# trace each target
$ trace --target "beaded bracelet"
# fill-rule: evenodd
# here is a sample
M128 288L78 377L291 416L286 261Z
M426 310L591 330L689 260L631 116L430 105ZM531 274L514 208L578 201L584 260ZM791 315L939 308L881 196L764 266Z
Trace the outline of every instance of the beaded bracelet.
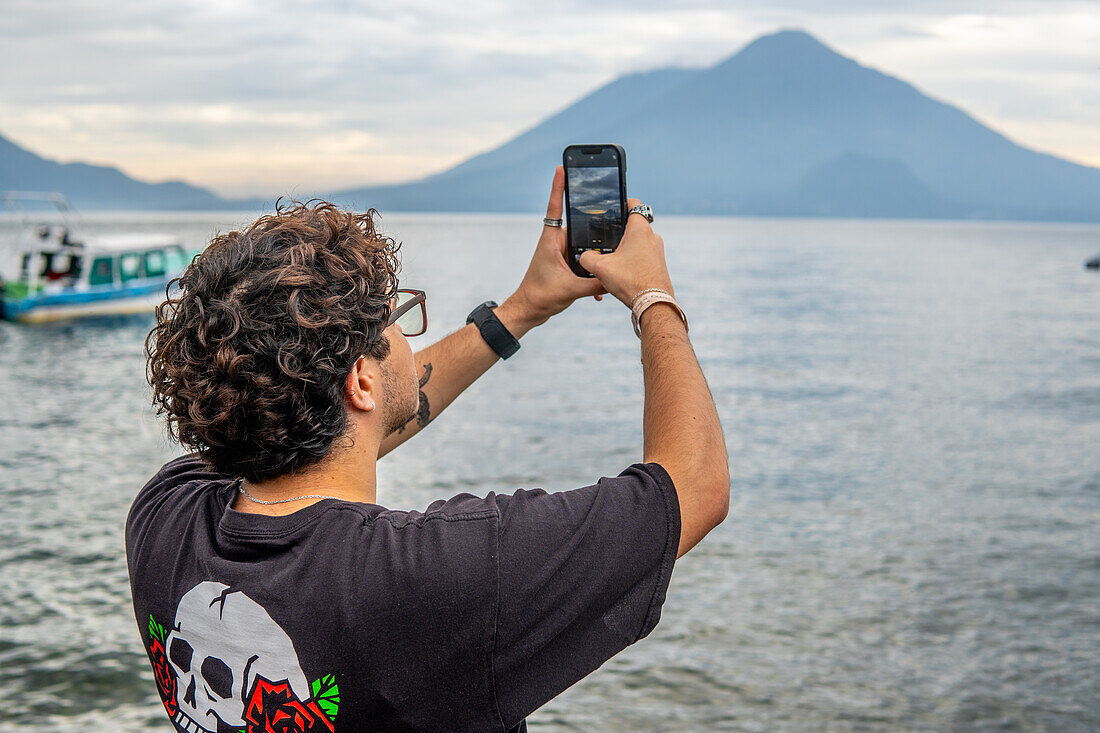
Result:
M659 292L668 293L664 290L659 288L648 288L640 291L634 296L631 301L630 306L632 309L636 300L642 295L646 293L653 292Z
M679 312L687 331L688 325L686 315L673 296L666 291L656 288L651 288L638 293L632 300L632 322L636 335L641 339L640 322L640 316L648 307L658 302L668 302Z

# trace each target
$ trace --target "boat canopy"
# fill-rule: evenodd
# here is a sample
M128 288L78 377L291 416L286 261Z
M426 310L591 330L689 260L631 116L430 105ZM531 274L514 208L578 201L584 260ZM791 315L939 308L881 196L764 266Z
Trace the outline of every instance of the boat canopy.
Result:
M128 233L124 234L116 234L88 236L84 240L84 247L86 251L97 250L108 252L114 252L163 248L182 245L180 238L172 235L149 233Z

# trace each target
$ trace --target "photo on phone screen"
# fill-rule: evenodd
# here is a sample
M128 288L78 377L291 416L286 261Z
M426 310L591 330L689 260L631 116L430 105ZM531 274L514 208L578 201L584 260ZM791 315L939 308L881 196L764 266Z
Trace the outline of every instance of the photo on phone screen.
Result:
M614 166L568 168L569 210L570 237L573 250L580 251L591 249L603 252L611 252L616 248L621 238L623 228L619 184L619 168Z

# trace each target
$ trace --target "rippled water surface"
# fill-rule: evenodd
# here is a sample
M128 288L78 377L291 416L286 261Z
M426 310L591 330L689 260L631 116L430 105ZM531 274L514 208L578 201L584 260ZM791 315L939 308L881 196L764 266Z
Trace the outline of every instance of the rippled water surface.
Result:
M692 339L719 408L735 477L729 519L677 565L658 629L530 717L532 731L871 730L1092 730L1100 726L1100 275L1081 266L1100 246L1100 227L1013 224L659 219L677 295L690 318ZM0 728L168 730L131 612L122 537L123 520L133 494L163 462L178 454L151 413L141 348L151 317L42 327L0 325ZM625 306L610 300L581 302L525 337L518 356L496 365L426 430L379 464L379 503L414 509L455 493L582 487L641 459L642 383L638 344ZM539 231L538 217L387 216L383 226L403 240L403 284L427 290L430 331L413 345L425 345L460 327L475 304L508 296L521 277ZM88 229L178 231L195 249L243 216L93 216ZM0 222L0 238L10 239L12 224Z

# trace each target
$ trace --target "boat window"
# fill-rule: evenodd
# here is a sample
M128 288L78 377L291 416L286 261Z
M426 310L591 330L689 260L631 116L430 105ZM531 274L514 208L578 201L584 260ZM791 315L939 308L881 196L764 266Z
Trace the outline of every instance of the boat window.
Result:
M184 269L186 265L184 252L178 247L173 247L165 251L166 257L166 270L173 273L176 273Z
M37 277L44 279L50 274L53 268L53 264L55 253L53 252L41 252L40 257L41 267Z
M122 282L124 282L143 277L142 259L140 254L136 253L128 253L123 255L119 259L120 273Z
M89 275L89 285L93 286L98 285L110 284L114 281L113 274L113 259L110 257L99 257L93 261Z
M166 265L165 252L158 250L154 250L145 253L145 272L147 277L160 277L164 275L166 270Z

